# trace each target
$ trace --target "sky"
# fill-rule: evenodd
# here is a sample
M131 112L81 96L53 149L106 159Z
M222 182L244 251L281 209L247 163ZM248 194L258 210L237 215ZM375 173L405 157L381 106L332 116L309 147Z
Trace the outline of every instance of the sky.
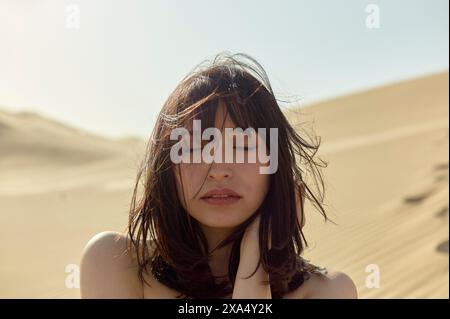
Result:
M302 105L402 80L448 70L449 44L448 0L347 0L343 1L323 0L264 1L260 0L235 1L231 0L152 1L148 0L0 0L0 110L15 111L34 111L51 118L94 133L114 138L136 136L147 138L150 134L162 105L179 81L198 64L222 51L247 53L256 59L266 71L278 98L293 97Z

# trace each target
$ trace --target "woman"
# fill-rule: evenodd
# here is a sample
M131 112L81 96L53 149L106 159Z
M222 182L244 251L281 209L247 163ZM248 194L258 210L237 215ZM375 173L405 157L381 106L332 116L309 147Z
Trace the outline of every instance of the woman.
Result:
M84 251L81 264L81 295L85 298L356 298L356 289L351 279L343 273L332 273L311 264L301 257L306 241L302 232L304 224L304 202L307 198L327 218L319 197L305 181L306 174L310 173L319 186L323 186L318 162L313 158L319 146L308 142L299 135L288 122L277 103L265 71L256 61L246 54L218 54L211 63L201 65L182 80L164 104L147 147L147 152L138 176L132 199L127 234L108 232L100 233L90 240Z

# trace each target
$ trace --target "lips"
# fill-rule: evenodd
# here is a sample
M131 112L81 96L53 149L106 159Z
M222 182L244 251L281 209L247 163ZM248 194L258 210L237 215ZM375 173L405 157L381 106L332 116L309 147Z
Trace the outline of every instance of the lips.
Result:
M239 201L242 197L237 193L230 189L224 188L220 189L215 189L208 192L201 196L201 199L209 204L216 205L228 205L233 204Z

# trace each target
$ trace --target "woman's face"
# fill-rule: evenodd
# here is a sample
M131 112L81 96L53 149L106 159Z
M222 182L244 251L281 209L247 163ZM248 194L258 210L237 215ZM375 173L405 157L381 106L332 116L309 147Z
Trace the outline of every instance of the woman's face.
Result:
M260 167L264 165L259 162L256 155L256 163L246 160L242 163L228 163L225 159L225 149L223 146L222 159L221 163L181 163L175 166L175 174L177 182L177 189L179 200L188 213L202 225L215 228L234 228L249 218L258 208L262 203L268 191L270 175L260 173ZM222 146L225 142L225 128L236 128L226 111L223 101L219 101L218 107L215 119L215 127L222 131ZM250 149L242 152L257 152L257 149ZM246 137L244 146L249 146ZM258 138L257 145L263 143Z

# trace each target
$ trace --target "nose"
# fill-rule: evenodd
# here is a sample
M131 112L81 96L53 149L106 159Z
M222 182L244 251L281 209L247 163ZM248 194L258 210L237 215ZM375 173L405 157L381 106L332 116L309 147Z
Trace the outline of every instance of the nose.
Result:
M232 171L228 165L221 163L213 163L208 174L208 179L212 180L219 181L226 179L230 179L232 176Z

